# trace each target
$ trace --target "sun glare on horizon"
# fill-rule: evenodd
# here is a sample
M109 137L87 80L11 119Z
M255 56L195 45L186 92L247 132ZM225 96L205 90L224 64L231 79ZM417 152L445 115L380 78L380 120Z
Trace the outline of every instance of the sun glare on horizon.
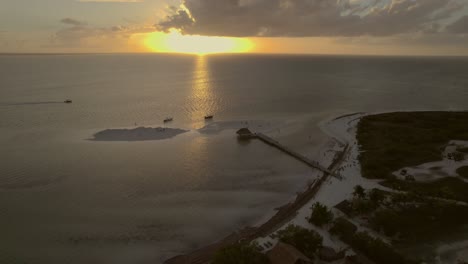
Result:
M145 46L153 52L174 53L182 53L204 55L202 54L225 53L244 53L253 49L253 43L249 39L229 37L201 36L199 35L183 35L176 30L171 30L169 33L157 32L150 33L144 40Z

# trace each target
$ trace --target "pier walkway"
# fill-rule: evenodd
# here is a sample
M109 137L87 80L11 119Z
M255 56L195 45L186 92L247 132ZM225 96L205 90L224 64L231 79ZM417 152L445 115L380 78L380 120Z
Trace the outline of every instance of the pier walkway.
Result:
M341 178L334 173L346 157L350 149L347 143L344 148L335 158L328 168L324 168L316 162L282 145L278 142L267 136L261 133L253 133L244 130L241 134L241 138L248 139L256 138L272 146L277 148L291 156L305 163L309 166L324 172L322 176L307 187L307 190L297 195L295 200L281 207L273 217L258 227L249 227L233 233L225 238L208 246L203 247L188 254L176 256L165 261L164 264L209 264L219 249L226 247L240 241L250 242L260 237L267 236L274 232L292 218L296 216L297 212L312 199L313 199L329 176Z
M274 147L293 157L302 162L313 168L317 169L323 172L333 176L339 178L326 168L322 166L317 162L310 159L299 153L294 151L275 140L262 133L253 133L252 139L253 138L257 138L265 143Z

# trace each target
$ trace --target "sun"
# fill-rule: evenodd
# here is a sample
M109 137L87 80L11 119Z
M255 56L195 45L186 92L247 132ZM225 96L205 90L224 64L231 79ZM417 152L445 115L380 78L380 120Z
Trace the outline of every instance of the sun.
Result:
M200 54L198 55L217 53L244 53L252 50L253 44L249 39L228 37L218 37L194 35L182 35L178 30L172 29L169 33L155 32L148 34L144 41L146 47L153 52L177 53Z

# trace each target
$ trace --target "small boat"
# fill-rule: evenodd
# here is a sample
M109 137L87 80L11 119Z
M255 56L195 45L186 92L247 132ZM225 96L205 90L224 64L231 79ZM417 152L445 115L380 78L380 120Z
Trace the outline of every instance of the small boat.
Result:
M72 100L68 99L63 102L65 103L72 103Z
M172 117L166 117L168 118L164 119L164 123L170 122L174 120L173 119Z
M204 117L205 119L206 120L210 120L214 118L214 116L212 115L208 115Z

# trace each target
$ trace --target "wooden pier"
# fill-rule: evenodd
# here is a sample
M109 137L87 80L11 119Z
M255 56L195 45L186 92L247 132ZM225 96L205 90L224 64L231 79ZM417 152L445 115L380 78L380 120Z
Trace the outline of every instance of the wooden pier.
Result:
M338 168L349 151L349 146L347 143L344 148L334 160L328 168L324 168L316 162L282 145L277 141L261 133L253 133L246 129L242 129L237 132L240 139L247 140L256 138L284 152L313 168L320 170L324 173L318 180L308 186L307 190L298 194L295 200L281 207L276 214L260 226L252 228L245 228L241 231L235 232L227 237L215 243L199 249L191 253L174 257L165 261L164 264L209 264L219 249L226 247L240 241L250 242L258 238L269 235L277 230L281 226L294 217L299 210L315 197L315 196L329 176L340 177L335 175L334 171Z
M311 167L333 176L338 177L331 172L331 171L326 168L322 166L317 162L312 160L297 152L296 152L289 148L283 145L277 141L269 137L262 133L253 133L252 139L253 138L257 138L267 144L272 146L293 157Z

